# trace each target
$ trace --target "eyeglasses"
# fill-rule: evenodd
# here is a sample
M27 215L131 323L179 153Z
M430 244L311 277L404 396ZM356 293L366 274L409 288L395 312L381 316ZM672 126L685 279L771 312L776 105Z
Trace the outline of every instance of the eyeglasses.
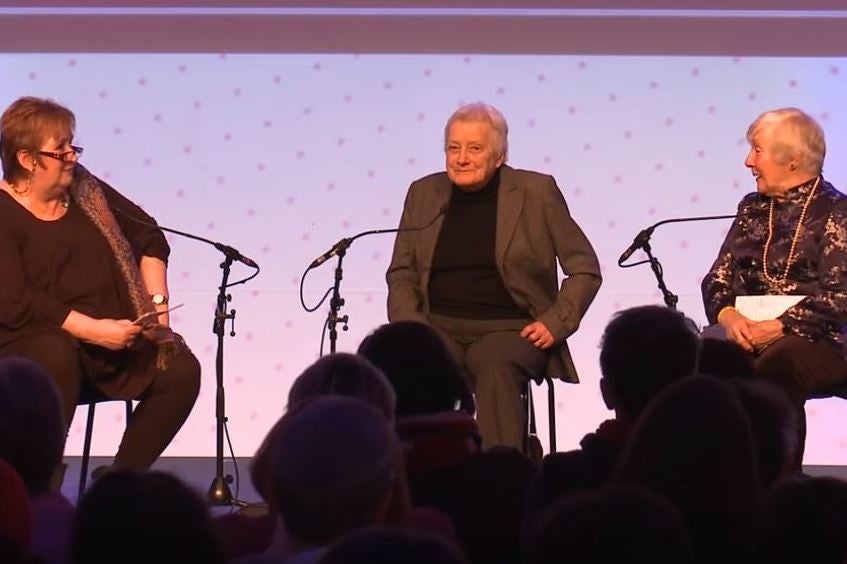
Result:
M65 162L70 162L74 158L79 159L85 150L81 147L77 146L71 146L71 150L66 152L61 153L45 151L38 151L38 154Z

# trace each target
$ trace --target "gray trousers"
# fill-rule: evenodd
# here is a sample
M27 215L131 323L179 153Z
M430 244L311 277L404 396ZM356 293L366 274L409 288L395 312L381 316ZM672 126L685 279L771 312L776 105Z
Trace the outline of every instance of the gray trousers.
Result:
M477 421L482 438L483 448L500 445L522 449L525 433L524 410L520 395L521 385L533 375L541 373L546 369L547 353L521 337L519 333L527 324L532 323L532 319L476 320L462 319L430 314L429 319L431 324L442 337L451 353L465 374L474 393L477 406Z

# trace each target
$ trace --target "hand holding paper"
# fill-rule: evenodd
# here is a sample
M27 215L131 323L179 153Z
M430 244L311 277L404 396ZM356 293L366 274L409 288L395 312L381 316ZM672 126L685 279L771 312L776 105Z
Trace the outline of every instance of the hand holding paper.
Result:
M735 306L738 311L750 320L757 321L773 320L806 297L803 295L753 295L751 296L737 296Z
M765 348L783 336L783 327L781 322L776 319L786 310L800 302L806 296L796 295L756 295L752 296L737 296L734 310L728 311L721 323L726 330L727 338L735 342L750 352L756 351L760 352Z

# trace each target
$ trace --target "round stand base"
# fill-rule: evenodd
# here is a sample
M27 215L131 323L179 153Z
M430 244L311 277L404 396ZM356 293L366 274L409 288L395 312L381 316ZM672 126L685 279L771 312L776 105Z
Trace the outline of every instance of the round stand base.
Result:
M218 476L214 478L208 492L208 500L211 505L219 506L224 505L232 505L234 500L234 499L228 483L233 479L229 476Z

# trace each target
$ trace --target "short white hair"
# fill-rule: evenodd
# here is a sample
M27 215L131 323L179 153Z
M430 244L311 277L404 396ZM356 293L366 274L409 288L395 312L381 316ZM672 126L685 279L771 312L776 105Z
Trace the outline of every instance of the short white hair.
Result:
M447 149L449 130L453 123L475 121L487 123L491 128L493 138L492 142L495 152L506 161L508 156L508 126L505 117L497 108L480 101L460 106L448 119L444 131L444 148Z
M798 159L798 167L803 170L815 174L820 174L822 170L826 151L826 144L823 130L816 120L801 110L789 107L763 112L747 129L747 139L750 143L764 126L775 126L778 132L773 148L779 161L784 164L794 157Z

